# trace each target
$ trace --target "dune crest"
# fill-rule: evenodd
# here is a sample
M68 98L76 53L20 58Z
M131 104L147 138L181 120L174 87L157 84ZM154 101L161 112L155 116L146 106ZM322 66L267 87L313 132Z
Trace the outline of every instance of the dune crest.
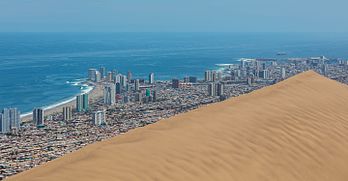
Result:
M193 180L201 181L236 180L290 180L347 180L348 176L348 86L339 83L321 76L312 71L308 71L288 79L275 85L261 89L245 95L222 102L206 106L190 112L173 117L145 127L130 131L124 135L91 145L53 161L9 178L8 180L24 181L44 181L133 180L157 180L161 181L170 180L176 181Z

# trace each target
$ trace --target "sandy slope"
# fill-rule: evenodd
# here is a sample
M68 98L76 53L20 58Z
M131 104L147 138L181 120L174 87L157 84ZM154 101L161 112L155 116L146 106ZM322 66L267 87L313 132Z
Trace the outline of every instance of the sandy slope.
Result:
M58 180L123 180L127 181L138 180L176 180L180 181L193 180L205 180L209 181L224 180L315 180L348 180L348 86L324 78L313 72L306 72L275 85L254 92L250 94L212 105L162 121L156 124L135 130L107 141L91 145L57 160L15 176L8 180L32 180L41 181Z

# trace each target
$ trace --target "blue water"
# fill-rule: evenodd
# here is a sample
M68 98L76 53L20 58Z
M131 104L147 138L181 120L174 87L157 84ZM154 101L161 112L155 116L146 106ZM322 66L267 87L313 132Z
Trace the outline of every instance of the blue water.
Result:
M302 57L323 55L333 58L343 58L348 59L348 35L344 34L278 33L0 33L0 109L4 107L17 107L23 112L31 111L33 107L46 106L71 97L80 92L80 88L66 82L87 77L87 68L105 66L109 69L115 69L125 74L130 69L135 77L146 78L149 72L154 72L157 79L181 78L188 75L202 77L205 70L213 68L215 64L224 63L233 63L240 58L275 58L277 52L287 52L289 57Z

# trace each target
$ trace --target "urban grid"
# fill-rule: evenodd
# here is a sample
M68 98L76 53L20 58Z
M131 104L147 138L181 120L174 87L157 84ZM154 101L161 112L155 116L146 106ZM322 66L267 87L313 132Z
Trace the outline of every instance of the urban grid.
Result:
M348 61L339 59L331 59L322 56L307 58L259 59L241 59L239 64L230 64L220 65L220 70L207 70L204 74L204 79L200 80L196 77L186 77L182 80L177 79L167 80L155 80L155 73L150 73L147 79L133 79L131 71L124 75L119 73L115 70L107 72L105 66L98 69L92 68L88 70L88 84L95 87L100 87L104 95L92 101L88 93L77 96L75 106L71 107L65 106L61 111L54 114L46 115L44 108L33 108L32 121L21 121L20 112L17 108L4 108L0 114L0 181L7 177L32 168L60 157L95 142L104 140L124 133L132 129L145 126L166 118L212 103L222 101L228 98L235 97L271 85L302 72L309 70L313 70L325 76L343 83L348 84Z

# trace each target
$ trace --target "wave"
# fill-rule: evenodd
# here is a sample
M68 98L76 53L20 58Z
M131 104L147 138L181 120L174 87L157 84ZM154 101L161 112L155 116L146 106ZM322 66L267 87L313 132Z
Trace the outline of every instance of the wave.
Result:
M89 93L94 89L94 86L90 86L86 84L79 84L81 91L80 93L74 96L67 99L65 99L51 105L41 107L46 111L61 106L70 102L76 100L76 96L79 95ZM28 112L20 115L21 118L32 115L32 112ZM81 83L83 82L82 80Z

